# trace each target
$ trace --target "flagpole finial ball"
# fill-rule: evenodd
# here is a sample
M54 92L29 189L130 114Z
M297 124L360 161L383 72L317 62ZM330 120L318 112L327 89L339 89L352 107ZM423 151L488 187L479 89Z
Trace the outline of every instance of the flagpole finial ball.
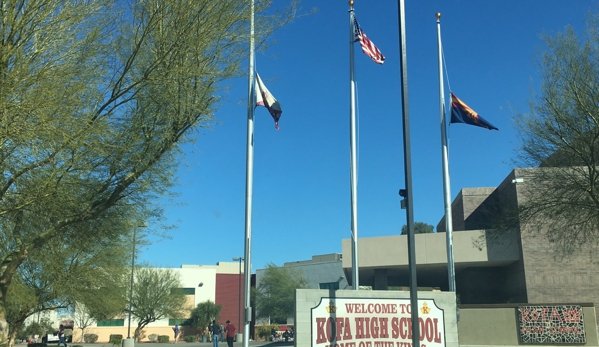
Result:
M441 16L441 13L436 13L436 15L435 15L438 20Z
M352 0L350 0L348 3L350 7L353 7L354 3L354 1Z

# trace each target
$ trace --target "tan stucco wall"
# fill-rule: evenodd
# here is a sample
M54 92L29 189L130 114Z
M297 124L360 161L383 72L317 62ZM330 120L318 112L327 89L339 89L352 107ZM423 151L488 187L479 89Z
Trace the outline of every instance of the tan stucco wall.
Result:
M477 243L476 240L485 240L485 235L493 231L477 230L453 232L454 259L455 263L487 263L491 261L499 261L506 262L517 261L520 257L518 244L511 239L516 235L508 235L509 239L503 240L498 238L492 243ZM361 238L358 243L359 267L364 268L373 267L380 268L396 266L408 266L407 235L394 235L389 236ZM428 234L415 234L416 250L415 249L417 265L438 264L447 264L446 239L445 233L432 233ZM342 259L343 268L351 268L352 264L351 249L351 239L342 239L342 251L345 256Z
M97 334L98 338L97 343L108 343L110 335L115 334L119 334L126 338L127 336L128 327L118 327L87 327L84 334ZM151 342L148 338L149 334L165 335L169 336L170 342L174 342L174 334L172 328L174 327L166 326L147 326L143 331L144 336L141 340L141 342ZM179 338L182 342L184 335L198 335L198 331L190 327L181 327L181 333ZM73 333L73 343L81 343L81 329L76 328ZM131 326L131 336L133 336L136 326Z
M481 309L459 309L460 318L458 324L459 341L461 345L518 345L518 337L514 309L479 308Z

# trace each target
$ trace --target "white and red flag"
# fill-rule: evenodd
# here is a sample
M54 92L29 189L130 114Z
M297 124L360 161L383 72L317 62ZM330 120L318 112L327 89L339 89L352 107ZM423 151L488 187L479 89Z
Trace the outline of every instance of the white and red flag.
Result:
M278 122L282 113L281 105L280 104L269 91L264 84L257 73L255 75L255 106L262 106L266 107L273 118L275 122L275 129L279 130Z

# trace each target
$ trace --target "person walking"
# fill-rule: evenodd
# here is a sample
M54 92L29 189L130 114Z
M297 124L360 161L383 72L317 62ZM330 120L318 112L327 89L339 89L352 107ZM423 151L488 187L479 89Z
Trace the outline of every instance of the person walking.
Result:
M210 330L210 331L212 335L213 343L213 347L218 347L219 343L220 329L220 325L216 323L216 320L213 320Z
M174 337L174 342L172 343L177 343L178 338L179 336L180 330L178 325L177 324L173 327Z
M64 344L64 347L68 347L67 346L64 333L64 325L60 324L58 332L58 339L59 337L58 346L60 347L61 343Z
M233 347L233 342L235 337L236 331L236 329L234 325L229 322L231 321L227 320L226 323L226 336L228 347Z
M225 335L224 337L225 328L221 323L220 326L220 342L225 342Z

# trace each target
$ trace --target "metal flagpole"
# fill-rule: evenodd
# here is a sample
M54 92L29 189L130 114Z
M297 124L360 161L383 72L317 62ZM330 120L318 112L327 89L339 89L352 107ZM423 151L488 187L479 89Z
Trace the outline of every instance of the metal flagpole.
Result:
M351 232L352 254L352 287L355 291L359 289L359 276L358 253L358 236L357 213L357 174L356 151L356 135L355 92L354 69L354 17L354 11L353 7L354 1L349 1L350 8L349 13L350 24L349 28L350 40L350 125L350 170L351 202Z
M250 323L252 316L250 304L251 264L251 230L253 178L253 155L254 119L255 81L255 69L254 65L255 61L254 46L254 0L251 0L250 11L250 44L249 65L247 117L247 139L246 162L246 198L245 221L244 269L244 308L243 347L249 347L249 339Z
M400 45L400 71L402 90L401 98L402 104L404 154L405 186L405 190L400 190L400 194L406 199L406 209L408 236L408 251L409 273L410 298L412 330L412 346L420 346L419 324L418 316L417 279L416 266L415 245L413 203L412 185L411 160L408 96L407 71L406 37L405 32L405 14L404 0L398 0L399 33Z
M436 16L438 43L439 75L440 118L442 151L443 181L444 200L445 210L446 238L447 259L448 267L449 292L450 291L455 293L455 271L453 253L452 230L452 216L451 197L449 173L448 162L448 149L447 142L445 100L444 99L444 83L443 74L442 51L440 20L441 14L437 12Z

